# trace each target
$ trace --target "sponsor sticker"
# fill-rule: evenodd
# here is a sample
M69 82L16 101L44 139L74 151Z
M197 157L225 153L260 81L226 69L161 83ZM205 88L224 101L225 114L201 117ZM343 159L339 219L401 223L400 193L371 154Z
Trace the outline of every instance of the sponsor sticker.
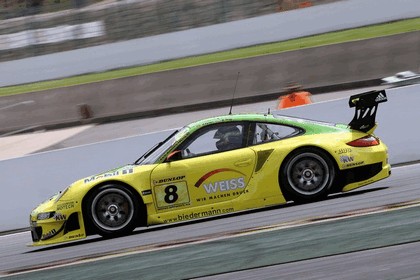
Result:
M53 217L54 220L57 221L61 221L66 220L66 215L62 214L58 212L56 212Z
M124 168L109 172L108 172L87 178L84 179L84 183L88 183L96 180L108 177L112 177L114 176L130 174L134 172L134 169L130 167L131 168Z
M57 210L64 210L71 209L75 207L75 202L71 201L73 202L68 202L60 204L57 205Z
M241 189L245 188L245 178L243 177L239 177L237 178L233 178L228 180L224 180L206 183L202 184L204 188L208 195L209 194L219 192L224 192L232 190Z
M45 240L50 238L56 235L57 233L58 232L54 229L53 229L48 232L42 235L42 236L41 240Z
M152 194L152 190L149 189L149 190L142 191L142 195L148 195Z
M354 161L354 156L343 155L341 156L340 157L340 162L345 163L349 163Z
M185 206L190 204L190 199L186 181L181 181L177 182L172 182L168 184L154 186L154 191L156 199L156 205L159 210Z
M352 151L352 149L350 148L342 148L344 149L340 149L334 152L339 155L342 154L351 153Z
M357 162L346 164L343 165L344 168L356 167L364 164L364 161L361 161Z
M159 179L153 180L154 185L166 184L167 183L178 181L184 180L185 179L185 175L181 175L183 176L177 176L166 178Z
M81 233L74 235L70 235L69 234L68 239L72 239L84 237L85 235Z

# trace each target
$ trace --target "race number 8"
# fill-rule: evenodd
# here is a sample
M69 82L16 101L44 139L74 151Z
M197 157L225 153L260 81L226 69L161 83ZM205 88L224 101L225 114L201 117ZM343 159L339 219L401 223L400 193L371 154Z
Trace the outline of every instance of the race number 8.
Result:
M177 192L178 188L174 185L170 185L166 187L165 190L164 189L166 195L165 195L164 199L166 203L170 204L175 202L178 200L178 196Z
M156 205L159 210L168 209L176 207L181 207L189 204L190 201L187 184L185 181L180 181L178 182L173 182L169 184L157 185L154 188L154 190Z

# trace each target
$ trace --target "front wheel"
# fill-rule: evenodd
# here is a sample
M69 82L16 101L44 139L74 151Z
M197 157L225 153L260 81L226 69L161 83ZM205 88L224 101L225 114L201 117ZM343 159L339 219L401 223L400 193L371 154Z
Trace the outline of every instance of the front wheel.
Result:
M130 190L121 186L112 184L113 185L105 185L100 187L91 194L88 200L86 207L87 215L90 221L90 223L96 233L104 237L114 237L128 234L132 232L136 225L136 219L138 215L138 202Z
M305 148L297 151L285 159L285 162L280 171L280 176L279 180L286 199L292 200L298 203L304 203L319 200L325 198L328 194L335 177L335 170L333 162L327 154L323 151L309 148Z

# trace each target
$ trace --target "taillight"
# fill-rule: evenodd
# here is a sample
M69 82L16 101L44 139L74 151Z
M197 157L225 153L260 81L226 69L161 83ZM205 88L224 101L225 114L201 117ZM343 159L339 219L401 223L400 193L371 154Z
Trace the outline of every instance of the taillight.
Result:
M379 139L371 135L369 135L352 141L347 143L347 145L355 147L366 147L379 145L380 143Z

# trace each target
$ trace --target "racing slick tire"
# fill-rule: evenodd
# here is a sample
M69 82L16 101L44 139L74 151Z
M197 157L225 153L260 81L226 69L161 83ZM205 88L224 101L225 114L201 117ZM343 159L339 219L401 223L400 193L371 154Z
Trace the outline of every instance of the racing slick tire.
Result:
M292 200L296 203L305 203L323 199L328 195L335 178L336 172L333 162L326 152L318 149L310 148L302 148L289 155L285 160L280 169L279 176L279 180L282 192L287 200Z
M139 209L139 203L131 191L126 188L116 184L108 184L100 187L93 191L89 197L86 206L86 212L90 228L96 233L104 237L109 238L126 235L132 232L136 226Z

